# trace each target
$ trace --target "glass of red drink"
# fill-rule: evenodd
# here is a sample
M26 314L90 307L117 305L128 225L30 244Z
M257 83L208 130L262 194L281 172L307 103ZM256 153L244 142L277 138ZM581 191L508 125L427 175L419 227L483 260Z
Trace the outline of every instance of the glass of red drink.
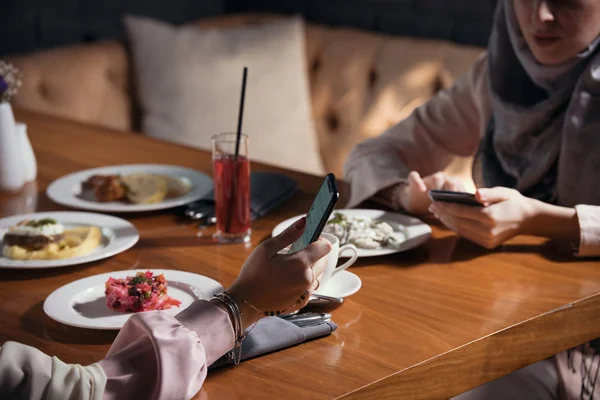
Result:
M212 144L213 176L216 222L217 231L215 237L219 243L244 243L249 241L251 232L250 217L250 168L248 156L248 139L247 135L241 135L238 154L236 159L236 133L222 133L212 137Z

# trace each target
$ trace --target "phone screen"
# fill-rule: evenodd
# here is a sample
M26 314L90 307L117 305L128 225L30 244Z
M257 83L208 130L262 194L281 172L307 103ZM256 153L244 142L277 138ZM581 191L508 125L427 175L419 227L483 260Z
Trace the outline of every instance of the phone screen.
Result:
M291 245L289 253L293 253L303 249L319 237L324 226L332 212L339 196L337 191L333 174L329 174L325 179L316 196L306 217L306 224L305 229L301 237Z

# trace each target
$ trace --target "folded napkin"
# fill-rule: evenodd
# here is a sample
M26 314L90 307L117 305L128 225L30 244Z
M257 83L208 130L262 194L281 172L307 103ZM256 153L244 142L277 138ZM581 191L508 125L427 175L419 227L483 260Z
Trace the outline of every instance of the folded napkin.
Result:
M250 184L251 192L250 197L251 219L253 220L265 215L274 208L295 194L297 187L296 181L280 173L264 172L253 172L250 176ZM212 190L204 198L194 203L189 204L184 211L193 210L201 210L206 214L212 206L214 214L214 193Z
M251 330L243 341L241 359L244 360L263 355L299 344L310 340L329 335L337 329L337 325L330 321L316 325L304 327L299 327L288 321L278 317L266 317L258 322L255 327ZM210 366L209 369L217 368L226 365L233 364L233 360L228 353Z

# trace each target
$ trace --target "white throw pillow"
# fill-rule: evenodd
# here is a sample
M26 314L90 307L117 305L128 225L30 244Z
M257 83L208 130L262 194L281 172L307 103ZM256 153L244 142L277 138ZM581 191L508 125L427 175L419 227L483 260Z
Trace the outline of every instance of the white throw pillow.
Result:
M139 99L142 109L142 130L150 136L207 150L211 149L211 136L221 132L236 132L243 67L248 66L248 74L243 125L242 131L250 136L250 159L314 174L323 174L317 139L312 118L308 79L306 73L304 24L300 17L288 18L262 25L230 29L203 29L193 26L178 27L148 18L127 16L125 20L133 56Z

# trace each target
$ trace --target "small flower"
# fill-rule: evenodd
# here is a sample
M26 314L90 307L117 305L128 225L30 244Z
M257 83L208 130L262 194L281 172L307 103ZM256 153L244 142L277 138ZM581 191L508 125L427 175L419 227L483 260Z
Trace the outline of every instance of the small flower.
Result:
M12 65L3 61L0 61L0 102L9 102L13 96L15 96L22 84L21 79L21 75L18 69Z

